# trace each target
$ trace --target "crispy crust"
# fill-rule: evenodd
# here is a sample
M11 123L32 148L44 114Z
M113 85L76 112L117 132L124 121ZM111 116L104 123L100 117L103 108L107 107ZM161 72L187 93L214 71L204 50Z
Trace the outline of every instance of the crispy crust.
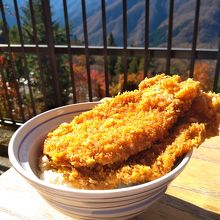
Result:
M115 164L110 167L108 166L98 166L92 169L86 168L86 167L77 169L68 167L59 167L58 171L64 174L66 181L70 183L74 188L85 189L110 189L143 183L159 178L169 172L172 168L176 160L194 147L198 147L205 139L205 125L201 123L187 123L176 126L171 135L162 141L161 143L155 144L151 148L137 154L137 155L130 157L124 164Z
M49 156L53 163L65 166L70 165L76 167L95 167L99 165L103 166L125 161L131 156L136 154L150 147L154 143L161 140L166 136L168 131L176 122L179 117L185 112L189 110L193 101L200 93L200 84L190 79L182 82L179 76L170 77L163 74L150 79L146 79L141 82L139 89L132 92L127 92L120 94L116 97L99 105L92 110L84 113L79 116L75 117L71 123L64 123L55 130L49 133L44 143L43 153Z
M44 145L44 153L49 157L49 165L47 169L62 173L65 179L72 187L82 189L109 189L138 184L150 181L163 176L171 170L176 160L194 147L198 147L203 142L205 138L214 136L218 134L220 106L220 94L206 93L201 90L198 82L189 79L183 83L178 76L169 77L162 74L150 79L145 79L139 86L139 90L124 93L111 100L99 105L95 108L76 117L69 124L65 123L61 125L55 130L47 135Z

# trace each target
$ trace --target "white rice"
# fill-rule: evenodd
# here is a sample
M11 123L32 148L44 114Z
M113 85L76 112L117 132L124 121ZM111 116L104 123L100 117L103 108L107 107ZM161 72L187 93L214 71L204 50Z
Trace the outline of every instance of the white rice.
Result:
M39 166L40 170L39 175L38 175L40 179L50 184L58 185L63 187L70 188L74 188L64 177L62 173L56 172L55 171L51 169L48 157L45 155L41 157L39 161ZM118 188L122 188L130 186L134 186L132 184L130 185L122 185L118 186ZM92 179L91 180L92 182Z
M50 168L49 161L48 157L45 155L40 158L39 165L40 170L39 177L40 179L48 183L62 186L66 187L70 187L70 185L66 181L62 173L59 173L54 171Z

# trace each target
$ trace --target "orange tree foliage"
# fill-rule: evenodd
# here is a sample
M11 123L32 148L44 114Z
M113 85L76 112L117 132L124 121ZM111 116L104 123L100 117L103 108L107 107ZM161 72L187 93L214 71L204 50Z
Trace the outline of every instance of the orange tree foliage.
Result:
M74 72L75 85L76 89L76 94L78 101L83 101L88 100L88 86L87 73L85 63L86 63L85 58L85 56L79 56L74 59L74 63L72 67ZM100 99L104 97L105 97L105 78L104 73L98 70L94 69L92 65L91 64L91 69L90 73L92 88L92 94L94 99Z
M7 117L8 117L9 107L7 103L10 103L12 108L12 114L15 116L19 115L19 109L17 97L17 92L16 94L14 79L13 81L11 76L7 77L9 78L4 77L5 78L6 78L4 82L3 77L2 79L4 73L5 74L3 71L0 76L0 108L2 116ZM11 68L11 63L9 62L9 58L6 56L2 55L1 54L0 59L1 70L6 69L10 74ZM13 62L16 58L16 57L12 52L12 56Z
M118 94L119 92L130 91L131 91L138 88L138 86L141 80L143 80L143 72L139 71L141 72L135 73L129 73L127 79L127 85L125 88L124 83L124 74L119 74L118 78L118 82L116 83L112 83L110 87L110 91L112 96L114 96Z
M204 90L207 91L212 89L212 83L210 75L212 74L214 70L213 69L208 63L204 63L201 62L197 63L196 62L194 69L194 79L199 81L201 84Z

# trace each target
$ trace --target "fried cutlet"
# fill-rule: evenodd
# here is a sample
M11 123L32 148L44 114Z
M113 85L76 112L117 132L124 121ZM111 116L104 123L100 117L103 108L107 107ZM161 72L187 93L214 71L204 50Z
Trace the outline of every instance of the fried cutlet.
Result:
M49 133L44 143L43 149L43 153L48 156L55 166L68 166L77 168L84 167L92 167L109 165L125 161L130 157L138 153L151 147L153 143L163 140L169 130L185 112L189 110L195 98L199 96L200 92L200 84L190 79L182 82L180 76L166 76L163 74L150 79L146 79L141 82L139 89L132 92L126 92L115 97L99 105L93 109L80 115L75 117L71 123L65 123L61 125L55 130Z
M207 93L203 91L202 90L199 96L195 98L189 111L185 113L184 118L186 118L192 122L204 123L206 128L206 134L207 138L215 136L219 134L220 114L220 94L217 94L210 92Z
M172 168L176 160L194 147L198 147L205 139L205 125L202 123L187 123L176 126L171 132L171 135L166 138L161 142L152 146L151 148L141 152L134 156L131 156L125 163L119 164L115 164L111 166L97 166L91 169L84 167L79 168L59 167L58 171L64 174L66 181L70 183L72 187L82 189L110 189L144 183L158 178L169 172Z

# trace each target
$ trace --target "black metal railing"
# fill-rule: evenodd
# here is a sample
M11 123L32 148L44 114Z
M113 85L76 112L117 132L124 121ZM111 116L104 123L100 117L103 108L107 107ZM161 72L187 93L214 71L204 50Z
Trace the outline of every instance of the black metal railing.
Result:
M44 22L46 33L46 44L39 44L33 1L29 0L30 11L32 27L34 39L34 44L25 44L24 42L17 0L13 1L14 5L20 44L10 44L8 24L6 22L5 7L2 0L0 0L0 6L6 41L7 43L0 45L0 52L8 54L12 77L14 83L16 95L18 100L18 107L21 120L15 120L13 113L13 106L11 102L6 80L3 73L4 66L0 65L1 78L2 82L2 89L5 95L5 107L8 111L8 117L4 117L2 113L0 115L1 123L10 121L15 124L18 122L24 123L27 119L24 114L23 107L23 101L19 89L19 85L16 79L16 72L13 61L13 53L19 53L22 57L23 61L23 68L27 81L30 98L30 106L32 110L30 117L37 114L35 102L29 75L28 66L26 58L27 54L35 54L38 62L43 98L43 103L47 103L44 77L41 56L46 55L49 57L50 71L53 81L53 86L55 102L55 106L61 106L60 83L59 85L56 57L60 54L64 54L68 55L68 61L72 93L72 102L77 103L76 88L76 81L74 77L74 71L72 67L73 64L72 55L85 55L86 59L87 82L88 88L88 100L92 102L93 96L91 79L90 56L103 56L104 60L105 92L106 97L110 95L109 88L108 57L113 56L122 56L124 79L124 84L126 87L128 75L128 58L134 56L144 57L144 76L147 76L150 58L166 58L166 73L170 74L171 58L186 59L190 60L189 76L193 77L195 61L199 59L212 60L217 61L215 69L213 89L216 92L219 75L220 57L220 46L216 49L201 49L197 48L198 29L200 9L200 0L196 0L192 45L192 48L172 48L173 17L174 13L174 0L169 1L168 33L167 44L167 48L149 47L149 22L150 0L145 0L145 16L144 39L144 47L129 47L127 44L127 0L122 0L122 4L123 12L122 16L123 26L123 47L113 47L107 46L106 8L106 4L105 0L101 0L103 41L103 46L89 46L88 37L86 9L86 0L81 0L84 40L84 46L77 46L71 45L69 23L69 19L66 0L63 0L63 5L64 21L67 45L55 45L52 23L50 1L48 0L41 0L42 8L42 12L44 16Z

